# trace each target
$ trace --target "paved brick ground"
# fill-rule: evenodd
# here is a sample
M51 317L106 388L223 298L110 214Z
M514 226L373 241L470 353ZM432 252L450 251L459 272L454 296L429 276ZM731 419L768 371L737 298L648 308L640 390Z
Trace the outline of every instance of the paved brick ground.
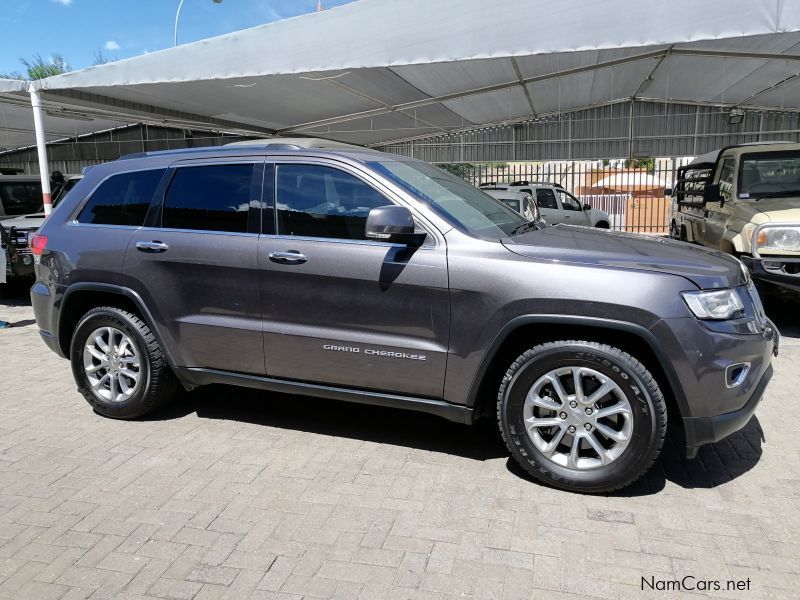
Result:
M800 339L788 337L776 365L777 375L757 416L742 433L702 452L699 460L687 462L671 447L647 478L625 492L607 497L587 497L554 491L527 480L509 460L491 427L467 428L423 415L219 387L188 394L168 410L142 422L111 421L93 414L74 388L68 363L44 349L25 301L0 301L0 317L18 324L0 335L0 598L306 598L369 599L651 597L679 595L641 591L641 577L750 580L750 592L720 592L713 596L736 598L796 598L800 592L800 467L796 425L800 412L797 384Z

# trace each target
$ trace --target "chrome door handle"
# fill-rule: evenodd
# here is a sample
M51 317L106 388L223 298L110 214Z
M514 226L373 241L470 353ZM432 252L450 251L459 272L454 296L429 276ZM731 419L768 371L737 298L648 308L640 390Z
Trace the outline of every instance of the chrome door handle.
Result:
M306 256L299 252L295 251L287 251L285 252L271 252L268 256L271 261L281 264L300 264L304 263L308 260Z
M153 241L149 242L136 242L136 249L142 252L149 253L160 253L164 252L169 249L167 244L159 241Z

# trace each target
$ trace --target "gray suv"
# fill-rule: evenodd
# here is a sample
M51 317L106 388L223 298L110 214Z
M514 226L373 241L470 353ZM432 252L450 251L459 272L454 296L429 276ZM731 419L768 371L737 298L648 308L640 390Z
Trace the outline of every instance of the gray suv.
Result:
M98 413L112 418L135 419L164 405L178 389L218 383L422 411L467 424L482 416L495 419L512 456L534 477L558 488L601 493L627 485L644 473L659 455L669 422L694 457L699 446L717 441L747 424L772 374L771 359L778 346L778 332L766 317L746 270L731 256L687 244L601 230L533 222L465 182L424 162L362 149L336 148L309 149L289 144L268 144L138 154L90 169L31 240L38 278L30 293L43 340L59 355L69 358L79 390Z

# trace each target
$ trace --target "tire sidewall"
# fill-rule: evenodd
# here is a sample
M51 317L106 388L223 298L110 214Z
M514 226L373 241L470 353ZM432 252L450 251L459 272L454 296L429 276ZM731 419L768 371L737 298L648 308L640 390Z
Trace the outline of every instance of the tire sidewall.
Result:
M113 418L124 418L133 413L137 413L144 402L151 384L151 369L147 345L142 335L123 315L111 310L100 309L89 312L79 323L72 338L70 354L71 364L74 377L79 389L95 410L102 415ZM140 367L141 379L139 387L131 397L121 402L110 402L95 394L85 372L83 364L83 351L88 337L96 328L111 326L124 332L132 341L140 358Z
M510 443L510 447L547 479L562 487L572 487L587 491L618 487L618 482L630 479L633 474L638 474L649 465L658 443L656 414L652 396L640 376L616 357L598 348L576 344L570 344L545 350L531 357L519 367L506 388L502 403L502 426ZM575 366L591 368L612 379L619 386L631 405L634 423L630 442L622 455L607 466L582 471L565 468L548 459L537 449L527 433L523 418L523 409L526 396L532 385L544 374L554 369L567 366Z

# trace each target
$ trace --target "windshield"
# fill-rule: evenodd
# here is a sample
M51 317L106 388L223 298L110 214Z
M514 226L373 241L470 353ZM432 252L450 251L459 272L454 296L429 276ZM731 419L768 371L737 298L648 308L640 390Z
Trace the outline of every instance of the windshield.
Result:
M456 227L469 234L484 239L496 240L511 235L529 220L504 204L458 178L432 165L420 162L388 161L370 161L369 165L411 194L430 205L433 209Z
M800 151L783 151L764 153L750 153L742 155L739 177L739 198L746 199L754 199L770 196L774 197L800 195Z

